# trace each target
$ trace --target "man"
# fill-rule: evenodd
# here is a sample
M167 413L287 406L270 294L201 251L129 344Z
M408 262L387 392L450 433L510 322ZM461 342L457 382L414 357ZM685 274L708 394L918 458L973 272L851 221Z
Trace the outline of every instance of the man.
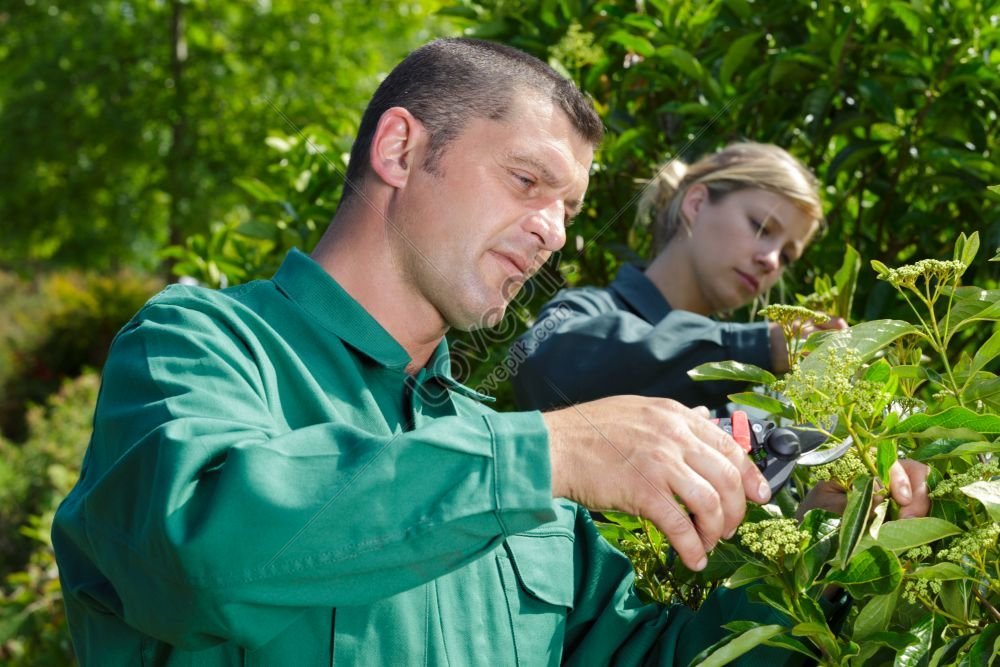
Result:
M174 285L153 299L120 333L112 348L81 479L57 513L53 532L75 646L83 664L539 664L658 660L683 663L721 635L720 623L750 614L745 604L708 603L704 615L640 605L632 592L630 563L600 538L576 502L642 514L660 525L689 566L702 567L706 552L739 526L746 500L767 501L767 486L733 441L696 412L666 400L622 396L551 413L497 414L449 375L445 332L494 323L519 284L564 241L564 222L580 208L601 123L579 91L538 61L507 47L466 40L441 40L415 51L386 78L365 113L352 156L344 199L312 258L293 250L274 278L218 292Z

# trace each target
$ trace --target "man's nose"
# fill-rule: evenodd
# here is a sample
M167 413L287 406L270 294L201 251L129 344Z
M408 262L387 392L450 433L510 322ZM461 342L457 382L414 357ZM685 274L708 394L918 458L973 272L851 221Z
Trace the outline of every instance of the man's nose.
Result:
M555 201L544 208L540 208L533 212L528 221L528 231L535 235L539 240L544 251L554 252L562 248L566 240L565 218L566 214L565 207L562 201Z

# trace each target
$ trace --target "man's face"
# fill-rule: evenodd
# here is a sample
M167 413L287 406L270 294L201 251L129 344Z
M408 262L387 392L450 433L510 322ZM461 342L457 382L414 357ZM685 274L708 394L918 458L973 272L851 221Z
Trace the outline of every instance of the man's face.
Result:
M389 208L392 252L414 293L434 307L447 325L465 330L495 325L502 319L506 306L527 279L565 242L565 222L579 211L588 183L593 147L577 134L568 118L553 103L534 95L517 95L506 120L471 119L458 137L448 143L432 175L420 166L426 153L412 156L416 164L407 185L396 192Z

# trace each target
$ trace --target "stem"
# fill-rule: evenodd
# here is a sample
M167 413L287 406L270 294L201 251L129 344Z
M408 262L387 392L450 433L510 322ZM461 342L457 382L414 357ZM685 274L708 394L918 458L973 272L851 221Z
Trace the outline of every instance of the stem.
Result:
M987 608L996 621L1000 621L1000 613L982 594L977 587L973 587L974 594L981 604Z
M919 595L918 598L923 605L932 613L941 615L950 619L958 625L970 628L976 628L978 626L967 621L954 616L941 609L925 596Z

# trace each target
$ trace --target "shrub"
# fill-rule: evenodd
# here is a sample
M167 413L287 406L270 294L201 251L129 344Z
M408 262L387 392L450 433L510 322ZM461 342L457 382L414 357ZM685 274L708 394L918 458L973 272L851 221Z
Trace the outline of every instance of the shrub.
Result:
M818 480L833 480L846 491L847 505L842 517L817 509L806 512L800 526L793 519L797 508L793 495L785 491L773 511L753 509L740 529L738 538L717 547L705 572L694 574L670 560L663 537L644 522L640 532L629 518L615 517L605 533L636 558L639 585L647 597L667 601L680 599L696 606L702 598L694 594L718 585L747 586L751 598L773 607L791 620L791 628L740 622L727 626L734 634L698 658L718 665L761 643L800 652L826 665L890 665L902 653L914 664L987 664L1000 631L1000 400L1000 378L995 371L1000 354L1000 291L961 285L979 249L979 237L960 235L951 260L923 260L893 269L876 260L871 263L879 279L892 286L911 310L913 321L875 320L858 324L845 331L814 334L792 360L792 370L781 381L759 368L730 362L703 365L691 373L699 379L741 379L764 385L766 392L745 392L729 397L736 402L823 432L832 444L852 441L846 457L822 468L796 470L797 497ZM880 496L879 489L890 487L889 470L901 455L926 463L931 469L932 516L894 521L895 503ZM829 586L843 588L854 601L845 624L829 623L819 603ZM986 329L989 339L970 354L962 342L962 333L971 328ZM773 316L802 309L777 306Z
M0 589L0 663L11 665L68 664L73 657L66 623L57 569L49 535L55 509L76 481L91 431L92 417L99 387L99 376L90 370L77 378L66 381L44 406L34 406L27 413L28 438L19 445L0 439L0 570L8 573Z
M27 435L26 413L30 403L42 403L65 379L77 376L86 367L101 368L114 335L161 285L160 280L124 271L114 276L68 272L54 273L31 282L17 279L5 274L0 275L0 293L4 296L8 320L0 328L0 432L11 440L20 441Z

